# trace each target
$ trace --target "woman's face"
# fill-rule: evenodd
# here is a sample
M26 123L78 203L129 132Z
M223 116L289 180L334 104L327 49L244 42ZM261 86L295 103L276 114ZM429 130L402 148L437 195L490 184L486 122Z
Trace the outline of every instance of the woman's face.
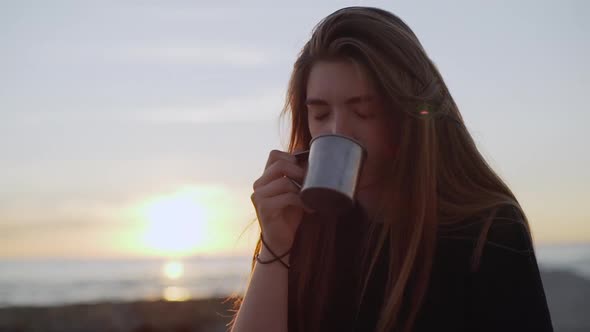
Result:
M362 68L347 61L322 61L314 64L311 70L307 85L306 103L308 111L308 118L309 128L312 138L322 134L338 134L353 138L361 142L367 150L368 154L360 177L359 189L372 185L379 180L395 155L395 147L392 143L395 127L391 115L387 114L376 90Z

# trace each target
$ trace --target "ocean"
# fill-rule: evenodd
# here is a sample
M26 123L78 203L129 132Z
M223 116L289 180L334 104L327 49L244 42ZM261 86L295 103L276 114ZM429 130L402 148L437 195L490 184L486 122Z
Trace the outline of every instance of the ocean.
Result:
M245 256L220 258L193 258L176 261L156 259L121 260L60 260L56 259L36 260L0 260L0 307L27 306L49 306L79 303L92 303L110 301L124 301L165 299L171 301L227 296L233 293L242 293L245 289L250 269L251 257ZM541 270L566 270L590 281L590 244L579 245L542 246L536 248L537 259Z
M191 298L196 299L230 295L235 292L244 292L250 269L251 257L240 256L223 258L194 258L174 261L158 259L114 260L66 260L50 259L44 260L0 261L0 307L19 306L47 306L80 303L90 303L110 301L154 300L163 299L173 301Z

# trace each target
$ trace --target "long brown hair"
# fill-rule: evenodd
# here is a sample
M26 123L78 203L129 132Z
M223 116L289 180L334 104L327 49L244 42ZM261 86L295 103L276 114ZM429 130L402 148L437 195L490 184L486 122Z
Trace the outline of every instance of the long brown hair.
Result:
M363 294L380 252L384 249L389 255L389 269L383 303L376 331L410 331L418 313L428 285L437 239L437 233L440 229L478 215L484 216L484 223L474 252L472 269L476 269L486 235L498 207L508 204L516 207L520 212L528 229L528 222L514 194L488 164L478 150L440 73L428 56L415 34L400 18L385 10L367 7L349 7L338 10L325 18L314 29L311 38L303 47L294 65L288 88L286 103L282 115L291 117L291 131L288 151L292 152L298 148L309 148L311 137L308 127L305 101L307 81L311 67L319 61L346 60L361 66L373 81L385 103L387 111L399 122L391 138L399 149L386 180L387 190L382 196L378 213L381 223L373 223L370 251L366 250L363 262L365 279L362 284ZM305 317L300 309L299 324L304 331L317 330L317 325L323 312L330 278L330 261L334 259L333 245L334 239L333 223L303 223L298 232L300 253L292 258L293 276L297 285L296 304L314 316ZM254 255L261 249L259 240Z

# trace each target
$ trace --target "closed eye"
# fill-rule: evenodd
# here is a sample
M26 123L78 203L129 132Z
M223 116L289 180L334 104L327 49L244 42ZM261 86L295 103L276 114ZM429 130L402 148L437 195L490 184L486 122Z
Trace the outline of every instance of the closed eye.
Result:
M319 121L324 119L328 117L329 113L325 113L321 114L318 114L313 116L314 119Z
M355 110L355 113L359 118L364 119L368 119L374 117L374 113L370 111L365 110L359 111L361 110Z
M329 107L326 105L308 105L308 114L313 117L314 120L318 120L318 121L326 118L330 113Z

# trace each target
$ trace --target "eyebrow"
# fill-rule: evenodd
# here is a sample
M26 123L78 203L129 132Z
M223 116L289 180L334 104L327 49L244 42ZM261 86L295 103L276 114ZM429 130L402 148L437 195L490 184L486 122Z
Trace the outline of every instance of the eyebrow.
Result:
M360 96L355 96L347 99L344 104L350 105L373 101L374 97L373 95L358 95ZM328 105L328 102L322 99L318 98L307 98L305 104L308 105Z

